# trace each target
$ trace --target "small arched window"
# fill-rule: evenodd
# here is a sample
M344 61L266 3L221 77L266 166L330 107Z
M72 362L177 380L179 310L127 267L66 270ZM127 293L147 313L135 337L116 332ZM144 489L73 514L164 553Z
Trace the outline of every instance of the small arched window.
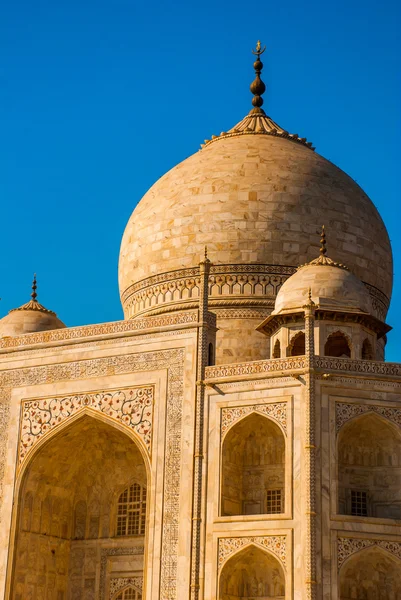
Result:
M369 340L367 338L363 341L362 348L362 359L365 360L373 360L373 351L372 346Z
M117 594L114 598L114 600L142 600L142 594L140 590L136 589L133 587L128 587Z
M274 345L273 352L273 358L280 358L281 356L281 350L280 341L277 339Z
M298 332L292 339L288 348L287 356L300 356L305 355L305 336L304 332Z
M134 483L120 494L118 501L117 512L117 536L142 535L145 533L146 518L146 488L136 483Z
M331 334L327 339L325 346L324 352L325 356L348 358L352 357L350 347L348 343L347 337L340 330Z

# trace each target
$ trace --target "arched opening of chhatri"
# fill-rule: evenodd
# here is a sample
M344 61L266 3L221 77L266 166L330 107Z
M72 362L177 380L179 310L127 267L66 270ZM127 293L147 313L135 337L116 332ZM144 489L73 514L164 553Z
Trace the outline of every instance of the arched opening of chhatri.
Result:
M38 449L25 469L19 489L10 596L13 600L25 600L29 598L52 598L63 600L91 593L94 598L103 597L105 590L99 590L101 554L117 544L127 551L123 566L125 577L143 576L146 520L147 471L142 453L131 437L107 422L86 414L59 431ZM138 547L138 551L132 552L133 547Z
M221 512L222 516L261 514L276 514L284 512L285 468L285 437L279 426L270 419L261 414L251 413L233 426L228 432L223 442L222 455L222 491Z
M223 567L220 577L219 590L219 600L255 600L258 598L262 600L279 599L285 600L285 574L282 566L277 558L254 545L251 545L231 557Z
M358 552L351 556L343 566L340 571L339 586L339 600L399 600L401 597L401 560L377 546L374 546Z

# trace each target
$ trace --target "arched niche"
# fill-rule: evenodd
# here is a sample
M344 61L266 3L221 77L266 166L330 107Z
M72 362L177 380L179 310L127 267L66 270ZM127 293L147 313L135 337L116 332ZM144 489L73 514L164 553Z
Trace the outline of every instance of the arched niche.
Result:
M147 470L142 453L134 440L111 423L85 414L54 434L38 447L24 470L19 484L10 597L14 600L24 600L28 598L54 598L66 600L71 597L83 597L85 582L89 580L95 585L99 581L101 549L120 539L116 537L117 493L135 479L143 488L147 487ZM126 536L124 543L127 548L139 545L145 547L145 534L134 536ZM143 555L135 558L136 562L131 575L143 575ZM92 588L93 597L98 597L98 592Z
M285 599L285 576L283 568L277 558L252 544L231 557L223 567L220 577L219 586L219 600L255 600L259 598L263 600L278 599Z
M274 345L273 350L273 355L272 357L276 359L281 357L281 348L280 341L277 339Z
M334 357L351 358L351 349L349 341L346 335L341 331L337 331L330 334L327 339L324 348L324 356Z
M399 428L375 413L368 413L351 420L343 426L339 433L337 443L338 469L338 503L339 513L357 516L365 516L381 518L401 518L401 433Z
M287 349L287 356L301 356L305 355L305 332L300 331L291 338L290 343Z
M225 516L262 514L276 514L284 512L285 472L285 437L279 426L270 419L260 414L252 413L231 427L225 436L222 449L222 485L221 514Z
M339 600L401 600L401 561L389 553L376 546L358 552L351 556L341 568L339 576Z

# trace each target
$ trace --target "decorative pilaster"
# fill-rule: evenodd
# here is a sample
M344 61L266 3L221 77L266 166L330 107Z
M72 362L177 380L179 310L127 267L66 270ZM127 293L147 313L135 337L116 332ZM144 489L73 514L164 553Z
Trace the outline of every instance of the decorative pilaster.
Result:
M306 387L305 394L305 464L306 486L306 501L305 505L306 513L306 552L305 556L306 578L305 584L307 600L315 600L317 591L316 570L316 501L315 478L315 454L316 450L315 439L315 383L314 364L315 360L314 333L315 312L316 306L311 297L311 291L309 288L308 303L304 306L305 316L305 351L307 368L305 374Z
M195 425L194 470L193 505L192 519L191 568L190 600L198 600L200 589L201 538L203 493L202 486L203 477L204 427L205 369L208 363L208 339L209 335L208 314L208 285L211 262L207 257L207 251L205 247L205 258L200 263L199 325L198 332L197 379Z

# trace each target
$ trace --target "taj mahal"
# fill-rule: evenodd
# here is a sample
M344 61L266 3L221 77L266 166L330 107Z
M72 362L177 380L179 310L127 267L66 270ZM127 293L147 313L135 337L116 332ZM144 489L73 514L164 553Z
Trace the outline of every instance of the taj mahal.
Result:
M119 265L119 287L125 320L67 328L59 315L40 303L40 281L34 280L31 299L0 318L0 599L13 600L401 600L401 364L385 362L386 337L391 328L386 322L392 287L392 252L386 228L373 203L352 178L317 153L310 141L279 126L262 108L265 89L261 73L263 48L259 41L253 54L252 110L232 128L203 142L202 148L158 179L136 206L122 237Z

